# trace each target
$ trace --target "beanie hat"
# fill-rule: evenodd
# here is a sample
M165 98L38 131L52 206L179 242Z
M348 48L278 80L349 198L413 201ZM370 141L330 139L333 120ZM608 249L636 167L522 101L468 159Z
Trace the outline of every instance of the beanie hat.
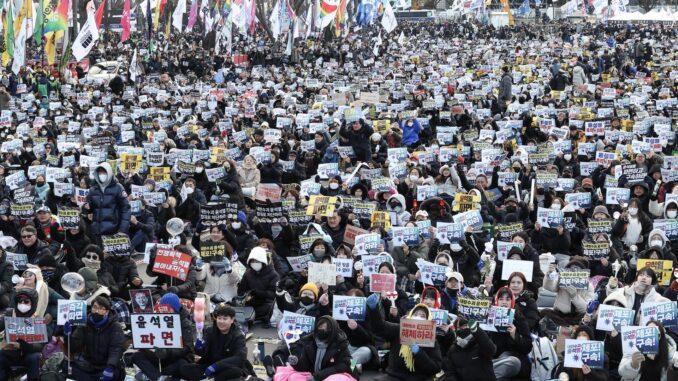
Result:
M261 247L257 246L253 248L252 249L248 257L247 261L248 265L250 261L255 260L262 263L263 264L268 264L268 258L266 250Z
M299 292L300 297L302 293L307 290L312 292L314 296L314 300L318 300L318 296L319 290L316 284L314 283L309 282L302 286Z
M244 224L247 224L247 217L244 211L238 211L237 216L237 220Z
M456 279L459 283L463 283L464 281L463 275L461 273L457 272L453 272L449 274L448 273L447 280L445 281L449 281L452 279Z
M582 324L576 328L572 335L572 337L576 339L579 334L583 332L587 334L589 338L589 340L593 340L595 338L594 335L593 329L587 325Z
M583 270L589 268L589 263L587 259L583 257L577 256L571 258L566 267L567 268L571 268L569 267L575 266Z
M593 213L594 217L597 214L603 214L607 216L609 219L610 215L608 209L603 205L599 205L595 207Z
M582 181L582 186L584 187L588 186L591 187L593 186L593 182L591 178L584 178Z
M40 258L37 263L38 267L42 268L43 267L49 267L54 268L58 267L58 264L55 258L51 255L47 255Z
M525 259L524 257L524 253L522 249L519 247L516 246L512 247L508 253L507 258L510 258L513 254L518 255L522 258L520 259Z
M161 297L159 301L159 304L163 304L168 305L176 312L180 311L182 306L181 305L179 297L176 294L172 293L167 293Z

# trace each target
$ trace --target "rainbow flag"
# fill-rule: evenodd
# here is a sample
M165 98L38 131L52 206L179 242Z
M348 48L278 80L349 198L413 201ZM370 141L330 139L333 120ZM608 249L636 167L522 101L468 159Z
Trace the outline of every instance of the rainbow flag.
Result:
M340 38L342 29L342 24L344 24L346 20L346 0L341 0L341 1L336 13L335 24L335 36Z
M322 0L321 2L319 15L321 27L321 29L326 27L332 22L339 7L339 0Z
M68 16L69 4L69 0L61 0L57 9L57 13L53 13L47 22L44 29L44 33L52 32L61 31L67 30L68 26L67 22Z

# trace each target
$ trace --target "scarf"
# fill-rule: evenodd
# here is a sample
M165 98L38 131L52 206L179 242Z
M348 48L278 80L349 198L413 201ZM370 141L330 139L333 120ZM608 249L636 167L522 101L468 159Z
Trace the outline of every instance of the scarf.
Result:
M316 339L315 341L316 343L317 348L316 352L314 368L314 374L320 371L322 366L322 361L326 353L328 347L328 343L323 342Z
M414 355L410 345L401 344L399 355L403 360L407 369L411 372L415 372L414 361ZM427 312L427 320L431 320L431 315L429 311L427 306L423 304L418 304L412 309L407 316L408 319L412 317L414 311L418 308L425 308Z

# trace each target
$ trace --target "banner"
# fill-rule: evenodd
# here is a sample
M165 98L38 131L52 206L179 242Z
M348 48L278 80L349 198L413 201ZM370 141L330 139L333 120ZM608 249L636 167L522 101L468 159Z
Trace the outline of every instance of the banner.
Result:
M156 252L155 261L153 267L154 272L162 274L185 281L187 277L190 265L192 260L191 255L174 250L159 248Z
M87 317L87 306L85 300L70 300L60 299L58 302L58 306L57 325L63 326L67 321L74 325L85 325Z
M200 255L206 262L217 261L222 261L226 253L226 244L222 242L200 242Z
M559 274L559 287L565 288L571 286L577 289L582 289L586 290L589 286L589 282L590 270L582 270L578 271L561 271Z
M345 321L350 319L358 321L362 321L365 319L366 309L366 297L361 297L345 296L335 295L333 298L333 304L332 317L336 320L341 320Z
M411 345L415 344L421 347L435 347L435 336L436 322L432 320L423 320L402 318L400 321L400 343L406 345Z
M604 342L600 341L566 339L565 342L564 367L581 369L582 365L586 365L593 369L604 369Z
M228 215L226 205L223 203L209 203L205 205L201 205L200 210L200 221L202 225L207 226L215 226L228 223Z
M133 348L137 349L176 348L183 348L182 334L180 316L179 314L131 314L131 328L133 340Z
M463 297L458 297L458 315L464 317L469 320L473 319L479 322L485 322L489 313L491 305L491 301L488 299L475 299Z

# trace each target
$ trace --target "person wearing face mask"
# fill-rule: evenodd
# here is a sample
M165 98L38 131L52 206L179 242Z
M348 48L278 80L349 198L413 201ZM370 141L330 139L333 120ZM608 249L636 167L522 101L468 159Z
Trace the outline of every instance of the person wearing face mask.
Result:
M327 294L321 294L321 291L315 283L306 283L300 288L298 300L293 300L286 292L279 288L276 289L276 299L277 307L282 311L288 311L318 318L331 313L331 307L329 304L329 298Z
M406 120L400 120L399 127L402 132L401 146L407 146L411 149L414 150L415 147L419 145L420 138L419 135L422 130L422 126L416 118L409 118Z
M619 374L624 381L629 380L635 381L646 380L656 380L663 381L670 380L672 376L669 376L678 364L678 357L676 354L677 345L675 340L667 331L663 324L653 319L646 324L647 327L654 326L659 330L659 349L657 354L644 354L640 352L624 355L620 362L618 370Z
M52 256L45 256L38 261L37 265L41 270L43 279L48 286L55 291L61 295L68 295L64 291L61 285L61 279L62 275L68 272L68 268L63 264L57 263L56 259Z
M257 239L254 233L248 229L247 221L247 217L244 211L240 210L237 215L237 219L231 222L229 228L222 230L224 237L238 254L238 260L244 265L246 265L248 257L250 251L256 244ZM258 224L258 219L255 217L252 221L254 225Z
M256 320L268 321L269 317L271 313L275 297L276 285L280 278L278 274L269 263L268 254L264 248L257 246L252 249L247 259L247 268L241 281L238 286L238 295L248 295L245 300L246 305L254 307Z
M129 300L129 288L140 288L143 282L138 272L136 264L129 255L114 255L106 254L96 245L90 245L85 249L85 253L82 259L84 266L97 270L97 275L101 284L109 288L111 292L111 296L125 300Z
M185 180L183 185L180 190L177 190L178 194L175 194L175 199L180 200L176 208L176 216L182 220L191 222L193 226L197 226L200 218L200 207L208 202L202 190L197 188L197 183L195 179L190 177Z
M621 241L625 247L629 247L635 244L640 249L644 248L646 244L647 238L653 226L652 220L640 208L640 203L638 199L632 198L629 202L627 209L623 211L613 226L611 233L614 239Z
M340 381L356 381L351 372L351 355L346 335L340 328L336 320L329 316L322 316L316 320L314 330L311 334L305 335L289 345L289 356L287 361L290 366L280 366L275 369L274 381L285 381L299 379L313 380Z
M566 263L571 254L570 248L571 246L571 233L562 225L546 228L535 222L531 237L531 241L534 248L541 252L553 252L561 263ZM560 210L564 207L565 203L561 198L555 197L550 205L550 209Z
M335 255L335 251L333 247L322 239L320 238L314 241L309 248L309 254L313 255L314 262L320 262L323 258L327 256L334 257Z
M147 243L152 242L155 237L155 231L156 221L154 215L147 208L146 202L142 199L132 200L131 203L136 203L138 208L139 209L131 213L130 222L130 228L129 235L132 249L138 252L143 252Z
M261 178L259 168L258 170L256 160L253 155L248 155L244 158L242 166L237 169L237 171L241 181L241 186L244 188L255 188L259 185Z
M458 303L458 299L460 296L465 297L475 297L478 292L474 289L466 287L464 283L464 278L462 274L458 272L454 272L447 274L446 284L441 294L441 308L446 310L451 313L457 314Z
M405 198L403 195L404 194L396 193L389 196L386 202L386 211L390 213L395 215L395 221L397 222L397 226L404 226L411 218L411 213L408 212L406 208L407 206Z
M99 237L102 235L110 235L118 233L127 233L129 230L131 213L126 191L114 178L111 165L105 162L98 165L95 169L95 184L91 187L87 197L87 202L94 216L92 223L92 231L93 237Z
M441 370L442 358L439 345L436 340L434 347L425 348L415 344L408 345L400 343L400 324L391 322L385 321L380 310L379 294L372 294L367 299L367 314L374 334L382 338L390 343L390 350L386 375L379 378L386 381L407 380L420 381L431 380ZM417 304L407 315L407 319L424 320L431 320L431 314L428 307L423 304Z
M662 184L657 194L653 191L651 195L649 205L648 204L650 214L658 219L662 217L675 219L678 218L678 202L674 199L667 200L667 194L678 194L678 183L672 182ZM662 203L661 200L665 200Z
M383 167L388 158L388 145L386 141L379 132L374 132L370 137L370 143L372 155L371 156L371 161Z
M590 282L586 289L578 289L573 286L560 286L559 282L560 277L555 264L551 264L548 272L544 278L544 289L556 293L555 303L552 309L545 309L540 312L545 319L549 319L557 325L564 326L568 326L579 323L586 310L589 301L593 298L594 293L594 289ZM587 259L582 257L572 257L562 271L579 271L589 269L589 263Z
M44 343L28 343L23 340L18 340L18 342L6 344L0 352L0 379L5 380L9 379L8 374L11 368L17 365L21 365L27 367L27 381L38 381L40 378L40 371L41 353ZM29 289L21 289L14 294L13 300L16 307L6 315L12 317L24 318L34 317L37 304L38 296L35 290ZM0 328L4 329L5 324L3 320Z
M268 239L272 244L272 249L276 255L276 270L281 274L286 274L290 272L291 268L286 258L297 254L300 249L298 236L288 222L287 218L283 217L271 224L264 224L253 221L253 229L257 237L261 237L260 239Z
M97 296L92 303L91 311L86 320L86 325L65 328L64 334L68 335L70 329L70 346L71 354L77 355L78 361L71 361L72 373L67 377L81 381L110 381L119 380L125 371L120 365L126 339L118 320L117 315L111 308L111 301L106 296Z
M348 123L344 123L340 129L339 133L341 137L348 140L347 145L352 146L356 155L354 162L363 162L367 163L371 161L373 152L372 150L371 137L375 132L373 128L366 124L362 119L358 121L354 121L349 127Z
M452 381L483 381L487 380L492 381L496 379L493 368L493 358L497 350L496 346L484 331L478 327L478 323L474 320L470 320L460 317L454 323L456 338L455 342L448 352L443 362L443 369L444 373L443 380Z
M608 348L605 344L605 355L604 368L590 368L587 364L583 364L581 368L576 368L564 367L564 363L559 363L553 371L553 375L558 375L559 379L567 379L573 381L607 381L609 376L608 371ZM580 325L574 331L571 337L573 339L587 341L595 340L594 330L590 326L584 325Z
M325 196L335 196L343 194L342 186L343 182L341 176L337 175L329 179L327 187L321 187L321 194Z

